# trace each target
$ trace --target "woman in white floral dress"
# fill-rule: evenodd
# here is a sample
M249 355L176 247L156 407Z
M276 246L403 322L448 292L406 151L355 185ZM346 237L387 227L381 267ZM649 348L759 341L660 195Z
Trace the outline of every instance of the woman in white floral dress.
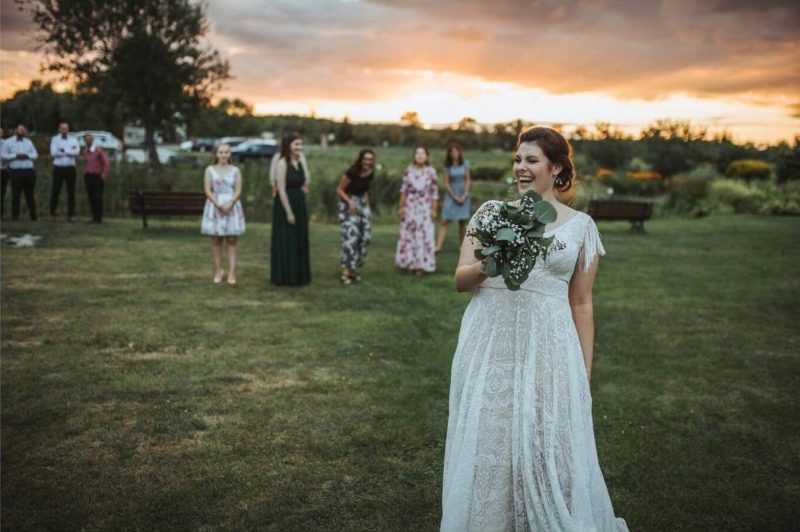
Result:
M628 531L624 520L615 516L599 463L594 438L589 381L592 364L594 331L592 301L592 288L600 257L605 251L592 218L557 201L556 190L567 191L574 175L568 142L551 128L533 128L520 134L513 171L521 194L533 189L557 209L557 221L544 232L559 242L544 261L539 261L519 291L508 291L501 276L488 278L474 253L478 245L472 237L465 237L455 281L458 291L475 291L465 312L453 361L444 470L442 532L481 531ZM486 203L476 212L470 225L499 207L497 202Z
M244 212L240 199L242 184L241 173L237 167L231 164L231 147L225 143L216 147L212 165L206 168L204 178L204 190L207 198L201 224L201 233L212 237L212 251L215 267L214 283L220 283L225 273L222 267L222 252L223 240L227 241L229 266L227 283L236 284L236 271L238 238L245 232L245 223Z
M437 215L438 197L438 182L435 169L429 165L429 156L427 148L419 146L414 149L414 162L405 169L401 189L398 213L401 221L396 253L395 263L397 267L411 272L418 276L435 271L436 265L434 231L434 221Z

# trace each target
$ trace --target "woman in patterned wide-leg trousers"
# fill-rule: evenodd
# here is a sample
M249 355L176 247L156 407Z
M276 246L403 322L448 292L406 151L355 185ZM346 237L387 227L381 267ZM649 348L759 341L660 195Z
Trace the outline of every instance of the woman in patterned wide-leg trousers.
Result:
M342 244L340 259L341 275L340 279L343 284L348 285L361 280L359 270L363 265L371 241L371 214L369 203L368 190L374 175L375 155L373 151L367 148L360 151L356 160L342 177L337 188L337 194L339 198L339 206L338 219Z

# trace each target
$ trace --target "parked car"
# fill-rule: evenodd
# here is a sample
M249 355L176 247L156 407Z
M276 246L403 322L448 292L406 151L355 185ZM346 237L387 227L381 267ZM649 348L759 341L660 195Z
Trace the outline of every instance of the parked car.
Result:
M248 140L244 137L232 136L227 136L220 138L218 144L227 144L233 148L237 146L246 140Z
M212 151L216 145L218 141L214 138L207 138L197 138L192 141L191 151L196 151L205 152Z
M259 139L250 139L240 144L232 149L232 156L235 161L243 161L249 159L270 158L279 151L279 147L275 141Z
M122 141L111 133L106 131L81 131L68 134L76 138L81 148L85 147L84 137L88 134L92 135L94 145L98 146L104 149L110 157L114 158L123 151L123 145Z

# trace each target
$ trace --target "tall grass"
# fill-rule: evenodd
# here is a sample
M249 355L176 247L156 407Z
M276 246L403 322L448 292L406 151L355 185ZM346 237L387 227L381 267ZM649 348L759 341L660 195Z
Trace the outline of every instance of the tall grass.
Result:
M113 163L105 189L105 211L107 216L118 217L129 216L128 190L203 191L203 170L210 161L210 154L199 154L197 166L165 166L153 168L143 164L121 162ZM308 201L312 219L329 222L335 219L337 210L336 186L341 176L356 157L359 147L342 147L323 149L313 147L306 150L312 179L311 191ZM398 200L403 170L411 162L411 150L406 148L381 148L375 148L377 159L376 177L370 193L374 211L380 216L388 216L393 212ZM243 190L242 197L248 220L255 221L269 221L271 217L272 201L269 183L268 160L240 162L243 178ZM52 168L47 160L37 161L38 180L36 194L39 213L46 215L50 197ZM473 164L510 174L509 154L502 152L475 152L467 154ZM504 192L502 183L478 183L473 190L477 201L484 201ZM79 215L89 216L88 202L83 187L83 179L79 177L77 208ZM431 150L431 161L439 174L443 192L442 168L444 157L444 150ZM66 193L62 191L60 211L65 211Z

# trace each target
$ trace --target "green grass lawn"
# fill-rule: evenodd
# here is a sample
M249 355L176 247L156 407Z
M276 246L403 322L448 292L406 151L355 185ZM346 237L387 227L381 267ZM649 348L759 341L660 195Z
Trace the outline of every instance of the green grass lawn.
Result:
M3 224L4 233L33 232L45 236L39 248L2 248L2 529L7 530L399 530L434 530L438 528L450 364L467 295L453 292L452 272L457 258L453 230L438 273L419 280L393 271L396 226L378 225L363 284L344 288L337 282L338 232L334 225L312 224L312 286L283 290L268 285L268 225L251 224L242 242L238 286L213 286L209 241L199 235L198 222L156 221L144 232L137 220L113 219L103 226L32 223ZM800 283L800 218L722 216L698 220L662 219L649 222L647 235L630 234L627 224L599 224L609 253L602 261L595 291L597 346L592 385L595 428L600 460L616 511L635 530L791 530L800 520L799 355Z

